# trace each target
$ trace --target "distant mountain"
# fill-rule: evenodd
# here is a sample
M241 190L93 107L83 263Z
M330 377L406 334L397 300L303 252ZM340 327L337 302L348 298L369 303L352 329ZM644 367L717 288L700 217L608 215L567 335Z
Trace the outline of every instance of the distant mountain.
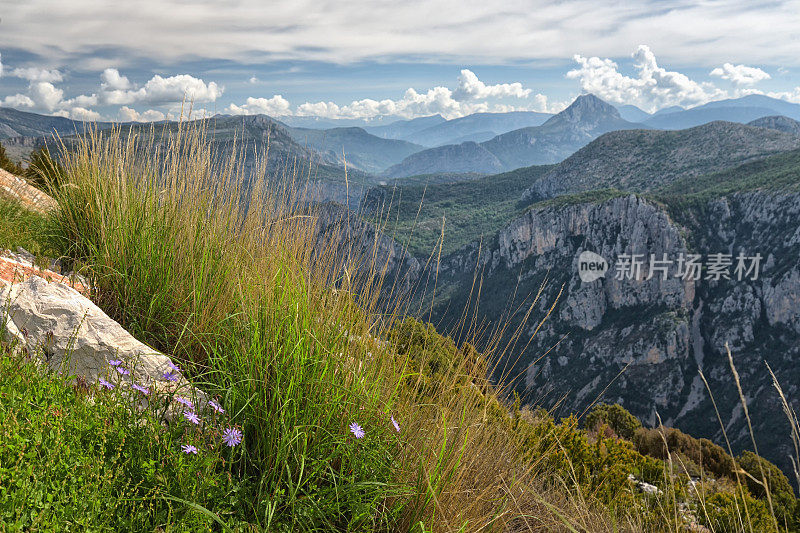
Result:
M729 108L732 107L754 107L771 109L775 112L771 115L782 115L796 120L800 120L800 104L793 103L763 95L753 94L739 98L715 101L699 106L693 109L707 109L723 107Z
M670 108L659 111L651 118L646 120L645 124L657 129L685 129L717 120L722 120L731 122L748 123L759 118L767 116L781 115L800 121L800 105L762 95L749 95L740 98L715 101L686 110Z
M800 122L784 116L768 116L753 121L747 124L756 127L761 127L780 131L796 135L800 135Z
M399 162L409 155L421 151L424 147L400 140L381 138L370 134L362 128L355 127L320 130L315 129L287 127L287 131L298 144L311 147L328 161L340 165L347 163L348 168L356 168L367 172L378 173Z
M0 107L0 140L17 137L49 137L56 133L60 135L68 135L83 131L85 123L65 118L20 111L12 108ZM99 128L111 127L111 123L96 123Z
M685 107L674 105L676 106L671 106L660 109L652 115L655 116L667 114L680 112L685 110Z
M633 105L620 105L616 106L622 118L631 122L642 122L646 120L652 116L651 114Z
M424 146L432 147L471 141L480 142L488 140L500 134L522 128L541 125L553 115L553 114L526 111L497 113L477 113L440 123L402 138Z
M646 128L645 126L622 119L617 109L592 95L584 95L579 97L565 110L549 119L541 126L518 129L498 136L482 143L471 142L434 148L414 154L387 170L386 175L390 177L399 177L430 173L449 172L466 172L495 173L538 164L547 164L559 162L603 133L616 130Z
M767 129L727 122L715 122L690 129L678 131L616 131L603 135L564 161L534 184L525 194L525 199L529 201L599 189L612 188L629 191L642 192L663 187L678 179L713 172L800 147L800 136Z
M431 116L419 117L414 119L404 120L400 120L384 125L372 125L365 127L366 131L371 134L382 138L404 140L408 140L414 133L447 121L440 115L436 114Z
M775 114L774 109L763 107L748 107L732 106L728 107L694 108L674 113L659 114L645 121L646 125L656 129L673 130L685 129L716 121L725 121L745 124L758 118Z

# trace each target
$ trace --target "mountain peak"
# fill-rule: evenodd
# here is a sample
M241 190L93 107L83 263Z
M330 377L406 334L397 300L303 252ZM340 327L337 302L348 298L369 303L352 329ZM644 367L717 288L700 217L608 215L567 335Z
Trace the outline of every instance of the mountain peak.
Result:
M572 123L587 122L596 123L603 120L622 120L618 110L613 106L607 103L593 94L586 94L578 97L565 109L550 119L547 123L562 123L567 122Z

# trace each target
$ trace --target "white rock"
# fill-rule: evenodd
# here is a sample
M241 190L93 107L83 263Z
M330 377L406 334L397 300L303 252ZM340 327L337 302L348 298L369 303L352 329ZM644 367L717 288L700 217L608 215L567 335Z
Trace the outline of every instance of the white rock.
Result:
M17 349L25 348L30 356L56 371L81 377L91 384L102 378L127 388L134 382L147 387L152 391L174 393L192 398L198 408L206 406L205 396L191 386L181 374L172 370L169 357L149 347L136 339L85 296L65 284L47 281L34 275L25 282L12 284L0 282L0 328L6 341L16 345ZM109 365L109 360L120 360L124 368L130 371L130 375L122 375ZM170 371L177 377L177 381L168 381L163 376Z

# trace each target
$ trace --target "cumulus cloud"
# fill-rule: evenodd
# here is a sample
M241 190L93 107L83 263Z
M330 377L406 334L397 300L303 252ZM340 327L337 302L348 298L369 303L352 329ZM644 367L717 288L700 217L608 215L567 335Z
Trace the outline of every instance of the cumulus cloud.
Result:
M633 104L651 111L663 107L674 105L692 106L724 97L728 94L707 82L696 82L680 72L669 71L659 66L654 53L645 45L640 45L632 55L638 76L634 77L626 76L619 71L617 63L610 59L577 55L573 58L580 67L567 72L567 78L579 80L582 91L590 92L610 102Z
M166 119L166 115L161 111L150 109L141 113L127 106L124 106L119 109L118 116L119 120L125 122L144 122L161 121Z
M14 95L6 96L3 101L3 105L6 106L16 108L31 108L35 106L35 102L29 97L25 95L19 93Z
M159 75L154 76L141 87L136 89L127 77L121 75L117 69L110 68L105 70L101 76L101 95L104 103L118 105L128 105L136 103L144 103L152 105L160 105L180 102L184 100L196 102L214 102L222 95L224 88L213 82L207 83L186 73L165 78Z
M771 97L781 99L791 102L796 103L800 103L800 86L795 87L793 91L777 92L769 92L765 94Z
M47 82L51 83L63 81L63 75L60 71L55 69L51 70L35 68L16 68L11 71L12 76L24 79L33 82Z
M35 103L39 107L49 111L55 110L63 100L63 90L56 87L50 82L35 82L30 84L29 88L28 95Z
M285 99L282 95L275 95L271 98L257 98L249 97L244 105L240 106L231 103L227 111L235 115L242 115L265 114L271 116L284 116L292 114L289 101Z
M53 115L80 121L98 121L102 119L102 116L98 112L80 107L74 107L70 109L62 109L53 113Z
M462 69L458 80L458 87L453 93L453 97L458 100L468 100L483 99L491 97L500 98L506 97L521 98L526 98L532 93L531 89L525 89L520 82L498 84L494 85L487 85L483 82L469 69Z
M504 112L518 110L533 110L544 111L548 107L545 95L536 94L531 105L520 107L497 103L490 104L486 99L493 98L511 98L524 99L529 97L533 91L525 88L519 82L488 85L483 82L470 70L463 68L457 80L456 90L443 86L437 86L422 92L410 87L398 100L386 99L381 100L367 99L357 100L345 105L339 105L333 102L306 102L297 107L296 114L302 116L318 116L326 118L369 119L380 116L395 116L407 118L439 114L449 119L456 118L478 112Z
M123 91L131 89L133 86L127 77L121 75L117 69L113 68L106 68L101 75L101 89L105 91L113 91L118 90Z
M738 86L751 86L763 80L771 79L770 75L762 69L755 67L751 67L744 65L734 65L730 63L726 63L721 66L714 69L710 72L710 76L716 76L729 81Z

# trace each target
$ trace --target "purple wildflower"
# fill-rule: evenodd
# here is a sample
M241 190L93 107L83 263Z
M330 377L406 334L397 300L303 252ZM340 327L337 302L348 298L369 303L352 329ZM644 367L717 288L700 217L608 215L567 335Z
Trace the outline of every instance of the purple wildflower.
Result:
M177 396L173 399L179 403L183 404L184 405L190 409L194 409L193 403L188 399L183 397Z
M181 446L183 453L190 454L195 454L195 456L198 452L196 447L192 445L184 444L185 445L181 445Z
M118 366L122 365L123 361L119 360L111 360L107 362L109 365L117 367Z
M130 373L130 371L121 366L117 366L116 369L119 374L124 375L129 375Z
M163 378L169 381L173 382L178 380L178 378L176 374L171 372L166 372L162 374Z
M350 431L357 439L361 439L365 436L365 432L361 426L356 422L353 422L349 427Z
M200 423L200 419L199 418L194 412L187 410L185 410L183 414L184 418L196 425Z
M397 421L394 419L393 414L390 418L392 424L397 432L400 432L400 427Z
M114 388L113 384L99 377L98 381L101 386L106 388L110 390Z
M215 412L222 414L226 411L214 400L210 400L212 401L209 401L209 405L213 408Z
M180 367L175 364L171 361L170 360L167 364L167 366L176 372L180 372L181 371Z
M223 440L228 447L233 447L241 443L243 435L241 431L235 428L227 428L223 434Z
M145 395L148 395L150 391L149 390L148 388L139 385L135 383L131 386L135 389Z

